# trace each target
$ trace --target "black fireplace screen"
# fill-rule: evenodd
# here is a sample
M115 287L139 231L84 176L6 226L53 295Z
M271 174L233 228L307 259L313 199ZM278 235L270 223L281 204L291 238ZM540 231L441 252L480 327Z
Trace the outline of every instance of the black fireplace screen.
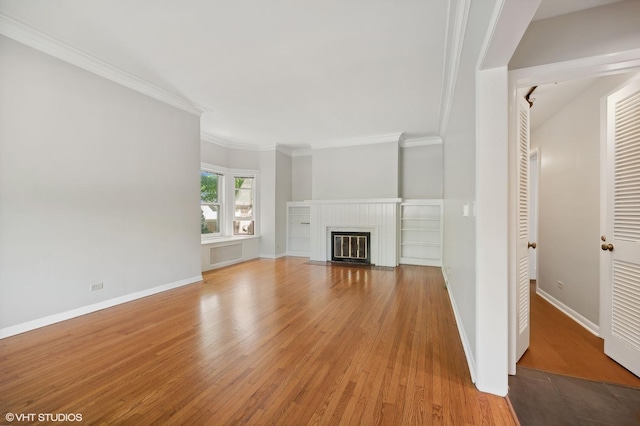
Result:
M370 232L331 232L332 246L332 261L364 263L370 263Z

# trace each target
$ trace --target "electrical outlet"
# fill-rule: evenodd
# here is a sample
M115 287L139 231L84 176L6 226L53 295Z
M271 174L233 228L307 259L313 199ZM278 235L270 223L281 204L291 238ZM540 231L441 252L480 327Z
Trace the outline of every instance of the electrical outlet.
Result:
M558 281L557 283L558 285L558 287L561 291L563 288L564 283L562 281Z
M95 291L103 289L103 284L101 281L100 283L92 284L91 283L90 289L91 291Z

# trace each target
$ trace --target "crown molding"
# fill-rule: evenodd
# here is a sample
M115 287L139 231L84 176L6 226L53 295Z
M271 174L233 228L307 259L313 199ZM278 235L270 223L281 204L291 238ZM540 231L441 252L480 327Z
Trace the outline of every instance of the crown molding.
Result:
M319 149L366 145L385 143L397 143L402 147L410 147L417 146L441 144L442 142L439 136L432 136L417 138L404 139L404 133L398 133L362 138L334 139L315 142L307 144L312 148L306 148L298 149L279 144L259 145L233 142L201 131L201 140L207 142L229 149L238 149L258 151L271 151L275 150L292 157L307 156L312 154L312 150Z
M282 145L276 145L275 150L290 157L294 156L293 155L294 150L286 146Z
M441 145L442 141L441 137L436 135L424 137L416 138L411 138L405 139L400 142L400 148L408 148L420 146Z
M54 57L74 65L143 94L192 114L199 116L208 109L133 75L119 68L109 64L95 57L36 30L21 22L4 14L0 13L0 34Z
M454 97L460 62L461 61L463 44L471 2L470 0L461 0L457 2L449 1L448 7L449 11L446 29L445 56L443 63L443 72L442 91L439 122L439 134L444 135L447 129Z
M234 142L209 134L210 133L201 132L201 140L207 142L226 148L231 149L250 150L257 151L264 150L258 145ZM271 148L271 149L275 149L275 145ZM269 149L263 149L268 151Z
M201 131L201 140L210 143L229 149L236 149L262 152L271 151L277 151L282 153L291 157L298 156L297 154L300 150L293 149L285 145L277 144L262 145L233 142Z
M379 135L369 137L357 138L335 139L312 142L308 142L312 149L320 149L344 147L366 145L395 142L395 143L399 143L403 137L403 133L395 133L391 134Z

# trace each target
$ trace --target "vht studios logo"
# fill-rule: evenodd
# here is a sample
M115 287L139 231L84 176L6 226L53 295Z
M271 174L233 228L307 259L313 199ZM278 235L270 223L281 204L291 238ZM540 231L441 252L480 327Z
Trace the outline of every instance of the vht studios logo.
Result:
M82 414L76 413L7 413L5 416L5 420L9 422L32 422L36 421L43 422L82 422Z

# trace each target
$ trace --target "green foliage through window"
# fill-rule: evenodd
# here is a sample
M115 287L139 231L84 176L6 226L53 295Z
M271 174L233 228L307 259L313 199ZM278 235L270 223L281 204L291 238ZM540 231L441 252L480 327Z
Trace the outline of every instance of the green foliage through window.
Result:
M218 202L218 185L219 183L218 174L202 171L201 172L201 202Z

